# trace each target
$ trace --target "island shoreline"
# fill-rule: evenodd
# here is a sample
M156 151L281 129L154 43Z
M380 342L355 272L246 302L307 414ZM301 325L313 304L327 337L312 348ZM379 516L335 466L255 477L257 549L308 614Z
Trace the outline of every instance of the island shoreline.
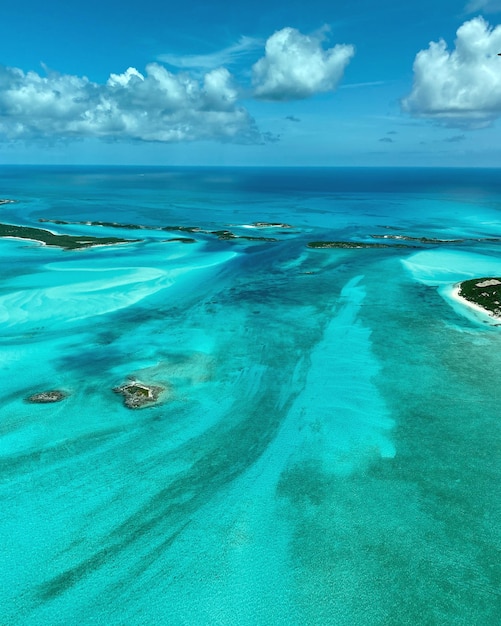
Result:
M497 316L491 311L467 299L460 295L461 283L457 283L457 284L453 286L449 294L453 300L470 309L478 313L487 318L491 321L496 321L501 323L501 316Z

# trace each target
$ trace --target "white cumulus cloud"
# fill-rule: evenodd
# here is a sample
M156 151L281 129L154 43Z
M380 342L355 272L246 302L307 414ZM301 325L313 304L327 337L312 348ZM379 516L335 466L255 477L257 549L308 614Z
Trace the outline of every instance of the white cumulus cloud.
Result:
M255 39L242 37L237 44L211 55L164 58L171 63L170 69L157 62L148 64L142 72L132 66L121 73L111 73L105 82L97 83L83 76L56 73L45 68L39 73L0 65L0 141L33 140L50 141L91 138L154 142L171 142L205 140L229 141L243 143L264 143L278 140L270 131L260 132L250 114L238 101L245 91L236 84L233 76L221 62L236 63L254 51L259 41ZM253 96L259 99L283 101L305 98L317 93L335 89L354 52L352 45L336 45L330 49L323 48L324 32L306 36L292 28L283 28L266 41L265 54L252 68Z
M252 71L255 97L263 99L284 101L306 98L320 92L325 92L335 89L355 51L353 45L338 44L328 50L322 47L323 34L305 35L293 28L287 27L273 34L266 42L265 55L253 66Z
M414 64L414 83L411 93L401 101L403 110L417 117L431 118L449 126L476 128L489 125L492 121L501 115L501 57L497 56L501 49L501 25L493 28L480 16L464 23L457 31L454 50L449 51L445 41L431 42L428 48L417 53Z
M121 74L111 74L106 84L99 84L82 77L52 73L42 76L35 72L25 72L16 68L0 67L0 135L5 139L48 139L93 137L165 142L210 139L229 141L260 142L262 138L248 112L237 104L237 92L230 73L224 68L215 69L205 74L200 80L185 73L173 74L160 64L152 63L146 67L144 74L131 67Z

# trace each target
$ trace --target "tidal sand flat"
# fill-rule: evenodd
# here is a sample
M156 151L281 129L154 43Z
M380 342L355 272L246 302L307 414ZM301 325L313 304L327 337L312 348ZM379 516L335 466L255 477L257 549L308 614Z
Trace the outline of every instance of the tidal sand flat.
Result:
M500 509L500 414L501 328L454 296L458 284L501 276L501 186L497 171L442 170L430 177L430 170L127 168L3 168L0 172L1 196L15 201L2 204L3 222L13 228L53 232L69 241L128 240L120 245L37 245L23 238L0 237L3 277L0 293L0 354L3 376L0 411L0 622L11 625L98 624L316 625L495 624L501 622Z
M420 252L404 261L404 265L410 270L415 279L427 285L439 287L438 292L461 314L469 316L483 323L495 324L500 316L496 313L498 304L495 297L497 283L489 284L494 279L484 278L488 275L494 276L501 271L501 264L499 256L494 249L490 255L486 249L483 254L461 251L442 251L441 254L425 252ZM471 285L469 292L475 292L467 297L461 296L462 285Z

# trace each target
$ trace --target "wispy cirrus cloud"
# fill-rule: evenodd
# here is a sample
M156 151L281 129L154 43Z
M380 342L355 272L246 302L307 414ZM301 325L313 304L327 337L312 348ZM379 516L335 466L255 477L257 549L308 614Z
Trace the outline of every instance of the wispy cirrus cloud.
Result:
M466 14L481 12L486 14L497 13L501 12L501 0L470 0L465 7L464 12Z
M340 89L349 89L366 87L375 86L380 86L386 84L385 81L369 81L371 82L351 83L345 84L340 86Z
M186 55L164 54L158 56L158 60L173 67L184 69L194 69L198 68L205 69L212 69L224 66L230 66L245 59L251 54L262 47L264 42L259 39L250 37L242 36L238 42L221 50L212 53L201 55Z

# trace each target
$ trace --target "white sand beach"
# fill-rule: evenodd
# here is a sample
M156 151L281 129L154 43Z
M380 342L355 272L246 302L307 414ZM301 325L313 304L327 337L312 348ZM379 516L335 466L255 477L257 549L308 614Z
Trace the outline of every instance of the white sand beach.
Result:
M453 300L465 306L491 321L495 321L501 324L501 317L498 316L477 304L470 301L466 299L460 295L460 283L458 283L447 293Z

